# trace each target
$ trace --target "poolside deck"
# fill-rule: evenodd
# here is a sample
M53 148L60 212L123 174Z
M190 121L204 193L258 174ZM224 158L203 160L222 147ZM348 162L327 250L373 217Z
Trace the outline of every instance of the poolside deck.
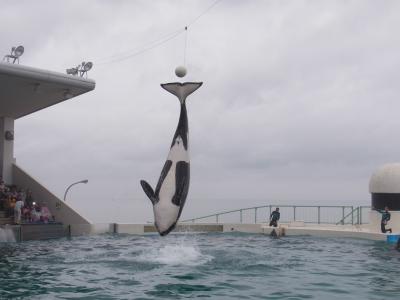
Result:
M7 229L11 230L13 234L16 241L40 240L44 240L58 238L66 237L70 236L69 227L60 223L38 224L32 224L10 225L0 226L3 229Z
M370 230L369 226L351 225L317 225L297 223L281 224L278 228L283 229L286 236L304 235L324 237L342 237L359 238L373 240L386 240L386 235L379 232ZM265 223L257 224L228 223L196 223L192 224L184 223L180 223L173 232L233 232L256 233L270 235L272 230L276 228L267 226ZM145 224L116 224L110 227L114 233L136 234L155 233L157 232L153 225ZM93 226L96 227L95 223Z
M274 228L280 234L287 236L311 236L324 237L347 238L356 238L381 241L387 241L387 235L379 232L371 230L368 226L353 225L321 225L294 223L280 224L278 228L270 227L266 223L256 224L230 223L195 223L193 224L183 223L178 224L173 233L196 232L221 232L219 233L237 232L270 235ZM13 230L16 241L41 240L73 236L102 234L107 233L144 235L145 234L158 234L153 224L132 224L110 223L103 223L101 224L79 224L73 225L51 224L37 224L7 225Z

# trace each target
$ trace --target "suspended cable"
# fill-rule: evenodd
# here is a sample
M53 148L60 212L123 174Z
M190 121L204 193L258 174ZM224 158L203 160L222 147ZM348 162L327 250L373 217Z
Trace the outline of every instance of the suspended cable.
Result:
M176 34L184 32L182 31L184 30L180 29L172 32L143 45L143 46L117 53L107 57L104 57L98 60L99 63L104 63L120 57L125 57L140 51L162 41L166 40L172 37L175 37Z
M199 15L192 21L188 23L187 27L191 26L192 25L196 22L203 16L207 13L215 6L220 2L223 0L216 0L215 2Z
M216 1L200 14L185 26L185 36L184 47L184 51L183 66L187 67L186 66L187 46L188 36L188 27L191 26L207 13L220 2L223 0L216 0Z
M164 44L180 35L185 32L184 57L184 65L186 65L187 38L188 32L188 27L192 25L196 22L203 16L207 13L222 0L216 0L213 4L195 18L184 27L184 29L180 29L170 33L161 38L147 44L142 47L135 50L130 50L115 54L111 56L106 57L99 59L96 65L100 66L122 61L136 56L146 52Z
M183 66L186 66L186 58L187 44L187 40L188 36L187 25L185 28L185 35L184 54Z
M132 52L128 54L120 56L121 55L115 55L114 59L107 60L101 63L98 63L99 66L108 64L122 61L134 57L164 44L169 41L175 38L179 35L184 32L184 30L180 30L171 36L168 37L157 41L144 47L141 49L134 52Z

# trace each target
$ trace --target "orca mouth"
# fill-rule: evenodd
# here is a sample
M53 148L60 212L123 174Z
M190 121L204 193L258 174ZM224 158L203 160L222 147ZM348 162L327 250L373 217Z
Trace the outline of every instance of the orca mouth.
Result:
M162 232L158 230L160 235L161 236L165 236L171 232L175 227L176 226L176 222L170 226L167 230L163 231Z

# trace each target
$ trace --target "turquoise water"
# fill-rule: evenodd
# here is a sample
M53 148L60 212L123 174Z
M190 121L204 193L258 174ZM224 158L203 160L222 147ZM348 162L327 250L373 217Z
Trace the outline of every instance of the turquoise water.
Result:
M315 238L307 236L274 239L264 235L233 233L217 233L213 234L175 234L162 238L157 235L140 236L128 235L104 235L58 240L0 244L0 298L39 299L173 299L196 298L227 299L400 299L400 253L385 243L353 239Z

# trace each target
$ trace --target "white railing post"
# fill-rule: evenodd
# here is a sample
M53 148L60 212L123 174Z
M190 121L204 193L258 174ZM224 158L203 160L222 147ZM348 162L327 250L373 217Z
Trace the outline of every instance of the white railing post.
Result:
M355 207L351 206L352 213L351 214L352 225L354 225L354 208Z
M342 224L343 226L345 222L344 218L345 220L345 208L346 207L342 206Z

